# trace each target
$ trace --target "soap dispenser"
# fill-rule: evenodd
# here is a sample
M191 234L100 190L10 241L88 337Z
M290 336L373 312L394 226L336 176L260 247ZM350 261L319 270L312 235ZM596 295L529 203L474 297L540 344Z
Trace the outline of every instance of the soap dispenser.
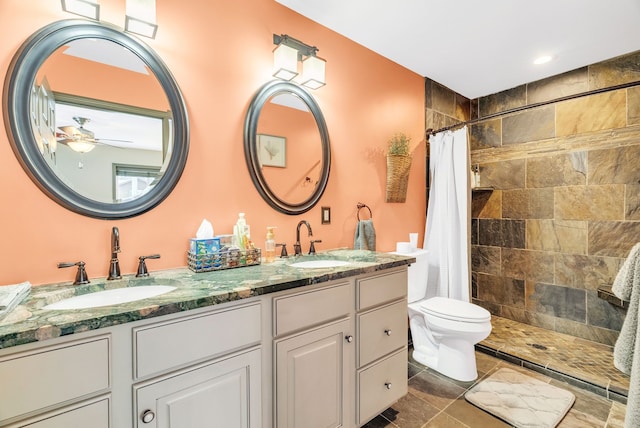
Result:
M275 227L270 226L267 227L267 231L265 243L265 253L264 255L265 263L272 263L275 258L275 253L276 243L274 237L274 231Z

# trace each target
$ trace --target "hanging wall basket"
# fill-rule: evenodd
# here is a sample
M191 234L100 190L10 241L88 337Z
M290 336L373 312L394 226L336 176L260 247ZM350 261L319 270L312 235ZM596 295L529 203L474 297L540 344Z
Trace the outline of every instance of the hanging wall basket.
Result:
M411 167L412 157L408 155L399 155L387 154L387 168L386 191L386 202L395 202L404 203L406 199L410 168Z

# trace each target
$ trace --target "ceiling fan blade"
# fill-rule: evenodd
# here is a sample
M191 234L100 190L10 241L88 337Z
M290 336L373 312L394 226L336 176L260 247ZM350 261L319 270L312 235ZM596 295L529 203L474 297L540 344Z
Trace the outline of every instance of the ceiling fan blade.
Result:
M94 138L94 134L93 132L83 128L79 128L75 126L71 125L62 126L57 127L66 134L70 136L74 136L80 138Z
M111 139L96 138L95 141L99 143L102 142L108 141L109 142L128 143L129 143L133 144L134 142L129 140Z

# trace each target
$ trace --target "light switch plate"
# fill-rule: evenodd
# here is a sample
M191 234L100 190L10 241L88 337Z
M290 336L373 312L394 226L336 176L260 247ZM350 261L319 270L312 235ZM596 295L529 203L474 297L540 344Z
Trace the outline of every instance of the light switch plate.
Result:
M325 206L321 207L321 216L322 214L321 223L324 224L330 224L331 222L331 212L330 207L323 207Z

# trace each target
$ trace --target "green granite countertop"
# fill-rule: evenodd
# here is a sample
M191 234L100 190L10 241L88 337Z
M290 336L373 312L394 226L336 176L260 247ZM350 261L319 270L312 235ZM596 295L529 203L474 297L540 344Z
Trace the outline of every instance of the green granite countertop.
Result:
M327 251L313 256L302 256L278 259L273 263L196 274L187 268L151 272L150 277L136 279L133 275L117 280L108 281L104 278L91 278L91 284L73 286L70 282L32 287L29 297L0 321L0 349L125 323L218 304L299 287L383 270L416 262L415 258L391 254L359 250L339 249ZM144 285L168 285L176 287L174 291L155 297L116 305L84 309L64 310L43 310L44 306L73 296L110 289ZM295 262L310 259L330 259L350 261L350 265L328 268L300 269L288 265Z

